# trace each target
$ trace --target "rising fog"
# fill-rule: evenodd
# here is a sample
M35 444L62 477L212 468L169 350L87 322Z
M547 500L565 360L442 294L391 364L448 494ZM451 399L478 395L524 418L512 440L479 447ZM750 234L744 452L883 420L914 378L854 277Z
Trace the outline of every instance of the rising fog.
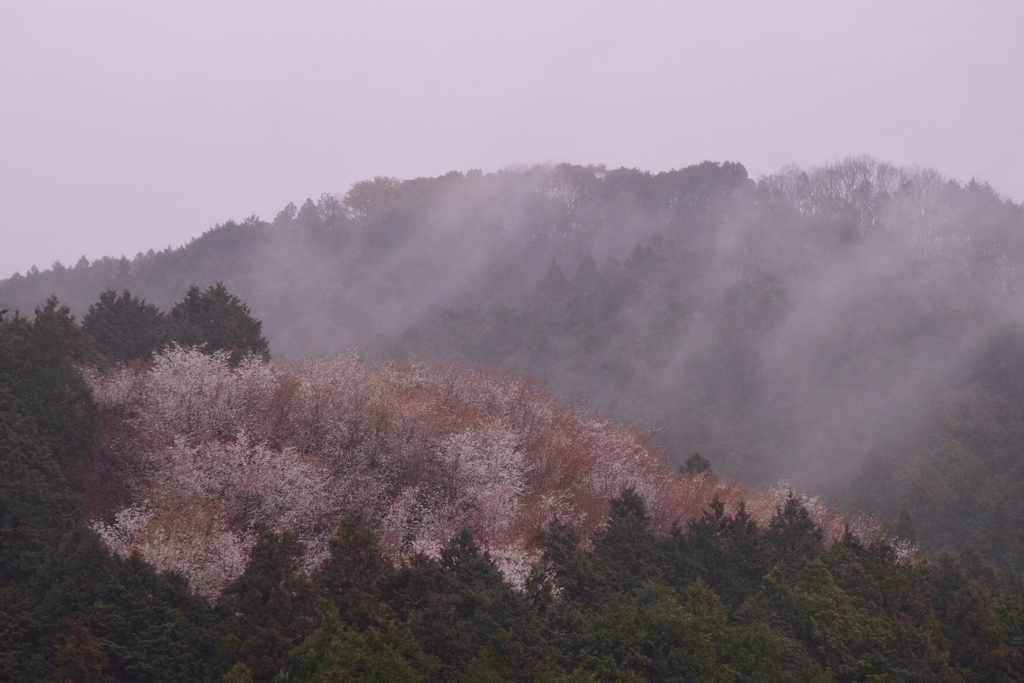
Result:
M192 282L204 286L220 280L250 304L278 358L292 360L357 347L373 359L497 366L536 377L583 408L643 425L677 464L699 450L722 473L752 483L781 479L836 492L880 461L904 456L908 444L939 409L939 398L970 387L992 335L1021 319L1022 209L978 182L960 183L923 168L900 168L865 157L808 169L789 167L754 181L740 163L706 163L666 173L565 165L516 167L489 174L473 171L405 181L383 177L354 184L346 193L288 205L271 222L254 218L215 227L183 248L32 274L0 283L0 304L30 308L54 291L80 315L105 287L126 288L167 310Z

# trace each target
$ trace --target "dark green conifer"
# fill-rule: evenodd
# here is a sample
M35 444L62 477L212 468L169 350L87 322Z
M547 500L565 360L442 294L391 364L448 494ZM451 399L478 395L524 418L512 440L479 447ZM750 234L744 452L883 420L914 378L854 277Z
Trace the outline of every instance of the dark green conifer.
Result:
M250 354L269 358L269 346L261 331L262 323L251 315L249 307L236 296L229 293L223 284L219 282L203 291L196 285L191 286L183 299L173 307L170 314L173 325L172 339L187 345L201 346L206 352L227 351L233 364Z

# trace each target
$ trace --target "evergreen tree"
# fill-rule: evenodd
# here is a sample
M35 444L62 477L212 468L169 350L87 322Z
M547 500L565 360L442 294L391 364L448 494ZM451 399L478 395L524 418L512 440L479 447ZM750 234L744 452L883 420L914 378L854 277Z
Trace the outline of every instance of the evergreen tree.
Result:
M236 296L229 293L223 284L219 282L203 291L196 285L191 286L183 299L173 307L170 314L173 324L173 340L183 344L201 346L209 353L223 350L229 352L232 363L237 363L245 356L251 354L269 358L269 346L261 331L262 323L251 316L249 307Z
M157 307L135 297L125 288L119 297L114 289L108 289L101 294L99 300L90 306L83 320L82 326L92 339L97 351L109 361L115 362L136 359L148 359L170 341L170 327L166 317Z
M685 534L678 529L667 542L669 555L672 559L669 575L677 582L682 583L694 575L712 587L730 609L737 609L747 597L754 593L774 562L772 550L764 531L758 527L747 513L742 503L734 516L725 515L724 504L716 497L702 517L689 523Z
M89 391L75 364L94 359L91 343L78 326L68 308L52 297L43 308L37 309L32 323L18 314L0 323L0 389L6 389L13 400L13 409L32 422L60 467L68 474L76 466L88 461L99 424L97 412Z
M280 535L268 532L262 535L253 549L245 572L225 588L217 606L223 632L221 647L227 668L242 664L254 682L269 681L284 667L290 652L315 627L312 586L301 570L303 547L290 532Z
M373 533L358 513L350 513L341 520L337 533L330 543L330 555L327 561L316 574L315 587L321 605L330 606L344 622L364 628L383 620L381 585L388 581L392 568L390 561L384 556Z
M9 393L0 388L0 586L26 580L37 565L40 557L71 524L74 511L73 498L65 476L57 464L45 442L37 433L32 422L20 416Z
M793 560L815 556L823 550L823 534L821 529L816 526L805 506L790 491L783 505L778 507L768 526L767 537L774 547L778 557Z
M641 582L657 576L659 572L657 560L657 540L650 525L650 519L643 499L633 488L628 488L610 502L607 528L594 536L594 565L598 580L603 586L617 590L629 590Z
M908 507L905 503L901 508L895 529L895 535L899 538L912 542L916 542L917 536L913 521Z

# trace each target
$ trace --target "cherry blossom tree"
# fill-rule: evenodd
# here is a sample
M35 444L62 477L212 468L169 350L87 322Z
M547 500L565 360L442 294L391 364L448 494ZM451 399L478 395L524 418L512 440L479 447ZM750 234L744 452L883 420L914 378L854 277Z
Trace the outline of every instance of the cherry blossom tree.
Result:
M608 501L629 487L643 497L656 528L664 530L700 515L715 496L734 511L745 494L738 486L706 472L686 477L671 471L640 430L577 412L526 380L488 372L460 372L452 368L365 363L354 353L287 366L252 355L234 364L226 352L207 353L175 345L156 356L150 366L123 366L85 373L106 419L101 448L125 475L130 503L97 519L93 525L112 549L124 555L137 552L160 569L180 571L197 591L211 598L243 571L248 554L263 531L292 532L306 546L305 561L310 569L327 559L329 541L346 512L359 511L377 534L383 547L397 559L417 551L435 555L460 531L469 529L514 584L523 584L537 555L533 544L537 530L557 519L587 537L606 520ZM746 493L753 518L765 524L774 512L776 491ZM803 501L832 537L840 516L815 498Z

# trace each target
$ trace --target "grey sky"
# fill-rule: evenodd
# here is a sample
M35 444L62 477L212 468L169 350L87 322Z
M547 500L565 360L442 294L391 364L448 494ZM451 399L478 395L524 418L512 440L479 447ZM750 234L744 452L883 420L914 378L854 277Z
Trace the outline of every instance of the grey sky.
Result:
M1024 3L868 2L829 3L535 2L183 2L3 0L0 14L0 277L37 267L181 245L216 223L257 214L268 220L288 202L345 190L355 181L381 174L407 178L475 168L492 171L515 163L564 162L666 170L710 159L740 161L755 178L790 163L813 165L865 153L894 163L925 165L964 181L976 176L1016 202L1024 199Z

